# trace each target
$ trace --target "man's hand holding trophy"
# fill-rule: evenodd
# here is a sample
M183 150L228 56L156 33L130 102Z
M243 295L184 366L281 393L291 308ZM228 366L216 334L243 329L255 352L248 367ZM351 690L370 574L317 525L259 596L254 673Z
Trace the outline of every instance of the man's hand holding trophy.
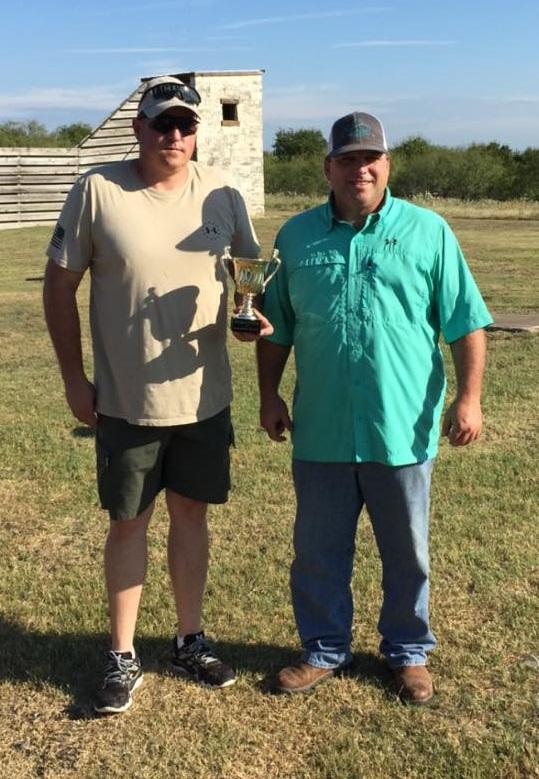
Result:
M241 340L254 340L260 336L270 335L274 330L268 320L253 307L256 296L263 293L267 285L279 269L281 262L278 255L278 250L274 250L271 259L235 258L230 253L230 247L225 247L221 262L224 268L230 275L234 281L236 293L242 297L242 305L234 314L231 319L231 328L234 334Z

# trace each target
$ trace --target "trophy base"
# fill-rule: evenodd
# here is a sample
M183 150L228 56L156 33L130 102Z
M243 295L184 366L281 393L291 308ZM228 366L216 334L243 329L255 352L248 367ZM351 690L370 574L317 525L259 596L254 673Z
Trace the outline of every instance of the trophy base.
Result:
M233 332L255 334L259 334L261 329L261 321L257 318L253 319L242 317L231 317L231 328Z

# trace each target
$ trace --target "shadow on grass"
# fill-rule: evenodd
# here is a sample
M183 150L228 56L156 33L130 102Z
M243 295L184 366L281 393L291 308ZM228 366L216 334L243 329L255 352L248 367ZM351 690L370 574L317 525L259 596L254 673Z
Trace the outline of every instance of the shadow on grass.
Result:
M78 438L91 438L95 437L95 429L90 427L82 426L81 427L77 427L72 430L73 437Z
M73 700L64 712L73 719L86 719L94 716L91 701L95 686L103 671L104 656L109 647L109 636L105 634L75 634L45 633L29 630L17 623L0 616L0 679L14 683L29 683L36 686L51 685L67 693ZM288 647L257 643L213 641L215 652L241 673L261 674L265 677L255 684L261 691L270 692L269 680L277 670L297 659L298 653ZM145 670L160 673L170 673L171 639L139 636L135 642ZM375 654L355 653L348 675L379 687L386 687L389 676L384 664Z

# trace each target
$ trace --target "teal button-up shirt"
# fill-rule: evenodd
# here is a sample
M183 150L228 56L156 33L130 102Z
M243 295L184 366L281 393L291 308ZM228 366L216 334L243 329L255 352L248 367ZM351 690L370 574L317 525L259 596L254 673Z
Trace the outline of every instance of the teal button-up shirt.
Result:
M445 389L444 363L439 346L440 332L449 343L493 322L452 231L440 215L395 198L387 191L382 209L370 215L361 231L335 218L331 202L293 217L281 229L276 240L283 265L266 290L264 312L275 328L269 341L294 347L297 377L293 405L293 436L294 458L322 462L358 462L373 461L395 466L421 462L436 455Z

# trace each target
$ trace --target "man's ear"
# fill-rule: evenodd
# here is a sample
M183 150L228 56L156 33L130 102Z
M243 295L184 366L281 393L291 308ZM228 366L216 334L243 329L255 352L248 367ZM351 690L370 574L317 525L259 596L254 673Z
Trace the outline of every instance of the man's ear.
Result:
M330 158L326 157L324 161L324 173L325 177L329 184L329 180L330 162Z
M132 120L132 129L138 141L139 137L141 121L138 117L134 117Z

